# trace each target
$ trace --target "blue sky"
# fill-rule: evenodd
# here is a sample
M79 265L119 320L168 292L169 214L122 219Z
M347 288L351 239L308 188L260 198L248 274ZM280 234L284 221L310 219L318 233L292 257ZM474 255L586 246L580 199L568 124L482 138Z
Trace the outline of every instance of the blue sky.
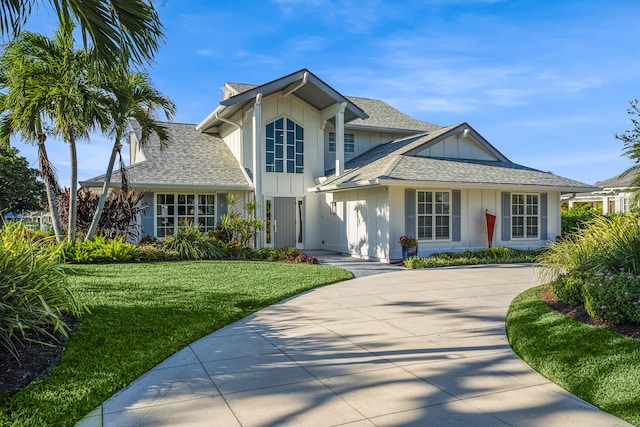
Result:
M624 171L632 162L621 156L622 144L613 136L632 127L627 111L629 100L640 96L640 25L640 1L562 0L555 1L475 0L345 0L278 0L234 1L187 0L155 2L167 37L149 72L157 88L178 104L177 122L198 123L216 107L225 81L261 84L305 67L344 95L378 98L418 119L442 125L467 122L512 161L591 184ZM79 176L81 180L104 173L111 143L98 134L87 144L79 144ZM68 184L68 150L64 144L51 141L48 149L63 182ZM29 29L52 35L54 23L42 9L30 20ZM16 140L15 146L36 165L35 149Z

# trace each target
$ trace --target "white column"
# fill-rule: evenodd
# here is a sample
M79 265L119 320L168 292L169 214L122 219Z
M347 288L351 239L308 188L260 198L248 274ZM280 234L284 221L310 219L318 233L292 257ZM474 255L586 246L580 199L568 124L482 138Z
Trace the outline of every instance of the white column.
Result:
M335 171L337 177L342 174L344 170L344 113L347 105L346 101L340 104L340 106L335 116L336 132L336 150Z
M264 210L262 194L262 139L262 118L261 103L262 93L258 93L255 101L252 120L253 132L253 163L252 168L254 188L254 198L259 204L258 213ZM255 245L259 248L264 247L264 233L260 233Z

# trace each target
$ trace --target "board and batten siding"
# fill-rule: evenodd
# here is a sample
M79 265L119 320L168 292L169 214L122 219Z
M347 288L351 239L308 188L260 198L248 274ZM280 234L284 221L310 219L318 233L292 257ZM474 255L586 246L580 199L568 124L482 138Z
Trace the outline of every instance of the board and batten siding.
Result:
M490 189L450 189L451 193L450 240L419 241L419 256L427 256L436 252L484 249L488 247L485 213L497 215L492 246L505 246L517 248L531 248L544 246L557 235L560 234L560 192L540 192L539 207L539 239L510 239L510 230L510 192ZM417 236L416 190L439 191L443 188L395 188L390 189L391 211L390 232L391 260L401 259L401 248L397 239L403 234Z

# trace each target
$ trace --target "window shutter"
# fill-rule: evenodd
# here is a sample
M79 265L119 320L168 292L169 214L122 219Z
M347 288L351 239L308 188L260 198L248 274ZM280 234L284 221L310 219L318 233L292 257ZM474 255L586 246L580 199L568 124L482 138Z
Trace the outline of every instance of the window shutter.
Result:
M452 240L457 242L461 241L461 190L452 190L452 227L451 234Z
M154 207L155 209L154 200L154 193L145 192L141 201L141 205L147 205L147 209L140 214L141 236L142 238L146 235L156 236L156 233L154 229L154 218L155 214Z
M216 221L219 221L222 216L226 214L227 214L228 210L227 203L227 194L225 193L217 193L216 196L217 201L216 212Z
M502 241L509 241L511 236L510 228L511 226L511 215L510 217L511 209L511 196L510 192L502 192Z
M405 235L416 236L417 231L416 220L416 189L405 189Z
M547 221L548 223L547 202L547 193L541 193L540 196L540 240L548 240L548 228Z

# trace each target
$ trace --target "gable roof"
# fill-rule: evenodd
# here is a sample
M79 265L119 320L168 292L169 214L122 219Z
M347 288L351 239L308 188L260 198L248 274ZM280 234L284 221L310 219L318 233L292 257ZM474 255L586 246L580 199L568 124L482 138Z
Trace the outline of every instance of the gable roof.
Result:
M130 186L136 188L187 188L252 190L253 186L238 162L221 138L196 131L195 124L173 123L162 123L167 129L171 140L161 151L158 138L154 137L144 146L143 151L147 160L131 165L127 167L130 177ZM83 187L95 187L103 185L105 176L101 175L81 182ZM111 181L111 186L116 187L120 185L121 179L119 171L114 171Z
M552 189L560 191L590 191L596 189L587 184L513 163L491 146L487 147L483 138L477 141L498 155L496 161L417 156L412 154L424 146L448 137L465 129L472 129L464 123L459 125L450 126L383 144L347 162L343 174L336 176L334 170L327 171L327 179L309 191L329 192L365 186L402 184L403 185L429 185L470 187L474 186L495 187L527 187L539 189Z
M335 104L346 103L344 118L345 122L360 118L368 118L367 114L352 102L307 69L304 68L295 72L267 83L257 86L237 84L234 86L226 85L238 90L237 94L222 100L217 108L197 126L198 130L203 131L221 124L220 117L228 117L234 114L248 104L254 102L257 94L267 95L277 92L294 93L298 97L320 111Z

